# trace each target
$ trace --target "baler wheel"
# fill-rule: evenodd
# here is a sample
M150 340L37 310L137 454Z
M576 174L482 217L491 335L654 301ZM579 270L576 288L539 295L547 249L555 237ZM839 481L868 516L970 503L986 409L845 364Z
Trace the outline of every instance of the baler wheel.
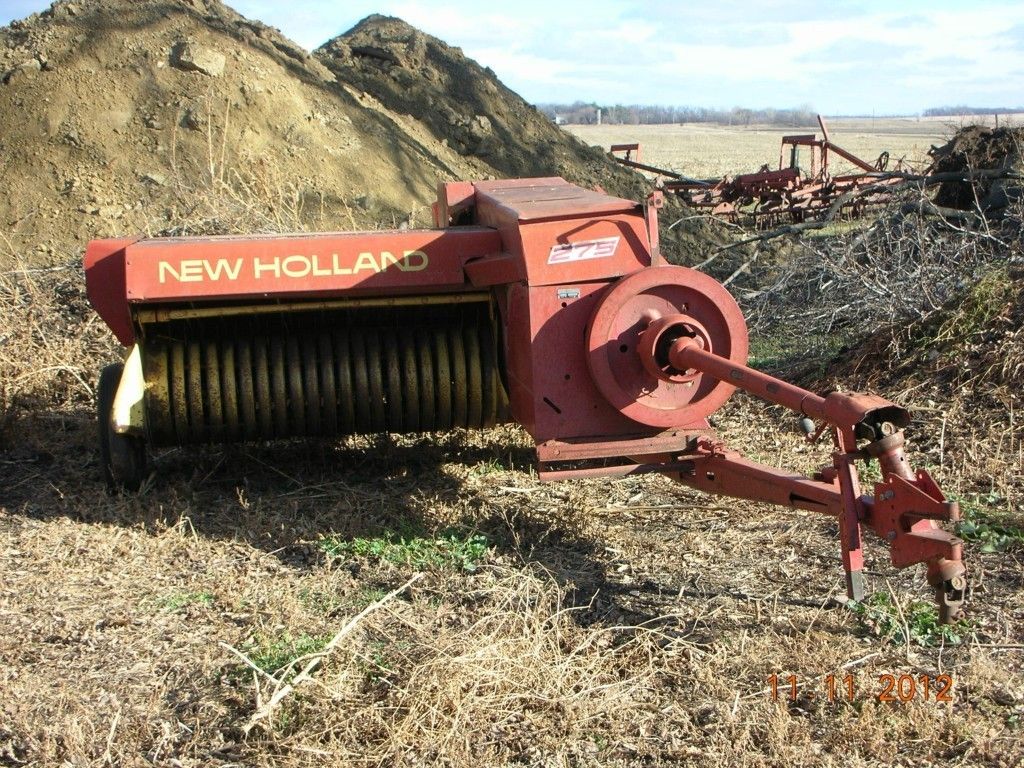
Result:
M98 432L102 470L108 487L112 492L127 491L138 491L147 474L147 467L145 443L141 438L120 434L114 431L112 423L112 415L114 400L121 379L123 364L112 364L103 368L100 375L97 394L98 420Z

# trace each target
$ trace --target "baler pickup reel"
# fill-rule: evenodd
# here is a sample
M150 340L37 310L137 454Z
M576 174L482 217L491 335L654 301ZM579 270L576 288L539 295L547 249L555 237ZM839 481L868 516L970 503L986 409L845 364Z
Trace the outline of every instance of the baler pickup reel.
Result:
M657 194L643 205L575 186L557 178L442 184L434 209L435 229L362 233L95 241L85 254L89 299L129 352L124 364L104 369L99 386L100 444L104 474L112 488L138 488L147 476L147 447L389 432L415 432L484 427L513 419L534 438L541 480L659 472L702 491L830 514L838 520L849 598L864 597L862 529L871 529L888 543L897 568L925 562L945 622L957 617L966 589L960 541L937 525L959 519L956 503L947 502L927 473L910 469L902 447L908 412L875 396L836 393L820 396L748 368L746 325L727 289L700 271L664 264L658 249ZM707 421L737 387L796 411L811 441L829 431L834 445L832 464L810 478L748 461L720 443ZM870 495L861 493L855 462L877 461L883 477Z

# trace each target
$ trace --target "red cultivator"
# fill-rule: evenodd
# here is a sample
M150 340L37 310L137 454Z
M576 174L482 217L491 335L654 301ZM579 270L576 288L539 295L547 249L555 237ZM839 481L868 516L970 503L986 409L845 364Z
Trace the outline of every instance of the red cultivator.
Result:
M823 117L818 116L823 138L819 139L813 134L783 136L778 170L770 170L767 165L757 172L718 179L699 180L687 178L675 172L640 163L640 146L636 144L620 144L610 147L613 158L624 165L665 177L663 190L678 194L692 207L734 220L749 216L758 227L769 227L785 219L797 222L818 219L826 216L854 218L863 215L868 208L884 204L890 199L889 187L900 182L901 178L887 175L888 170L897 173L904 170L902 160L889 169L889 155L885 152L872 165L831 142ZM832 176L829 171L830 155L837 155L857 167L862 172ZM800 147L808 147L811 157L809 175L804 175L799 167Z
M907 411L875 396L835 393L819 396L749 368L747 331L741 312L726 288L700 272L664 263L658 249L657 194L643 206L550 178L443 184L435 210L436 229L306 235L94 241L85 262L90 301L130 352L124 365L105 369L101 382L100 437L105 475L113 486L136 487L147 477L145 447L381 432L416 432L486 426L510 419L520 423L535 440L540 478L550 480L657 472L703 491L819 512L837 518L848 594L857 600L864 594L862 530L871 529L888 544L896 567L925 563L945 622L957 615L965 587L960 541L937 525L959 517L926 472L911 470L902 450ZM719 442L707 421L737 387L801 414L810 440L830 433L834 447L831 464L810 478L748 461ZM858 462L878 461L883 480L863 493L855 469Z

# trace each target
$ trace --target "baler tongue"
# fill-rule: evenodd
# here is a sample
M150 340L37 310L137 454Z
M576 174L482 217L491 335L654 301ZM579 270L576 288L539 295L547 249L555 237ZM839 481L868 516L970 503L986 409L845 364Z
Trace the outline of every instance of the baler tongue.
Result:
M835 393L822 397L747 367L747 331L739 306L723 286L696 270L663 264L658 247L657 194L642 205L570 184L558 178L444 184L439 190L434 229L305 235L96 241L86 251L89 300L129 351L124 366L109 366L100 379L100 442L104 475L113 488L136 488L147 480L146 447L388 432L418 432L485 427L511 419L523 426L535 440L540 478L547 480L658 472L705 491L821 512L838 518L848 594L858 600L864 595L862 528L870 528L889 543L896 567L927 562L929 582L938 591L943 621L956 617L966 588L960 541L937 526L958 514L925 472L912 472L903 454L902 428L910 421L906 411L877 397ZM738 387L820 422L813 439L830 429L835 447L832 464L810 479L748 461L719 444L707 420ZM857 460L878 460L883 476L872 497L861 493L855 466Z
M840 521L840 542L849 598L862 601L864 593L861 527L869 527L889 544L893 566L901 568L920 563L928 564L928 582L935 590L942 624L959 619L966 588L966 572L962 560L962 541L937 525L937 521L954 523L960 519L957 502L948 502L926 470L913 471L905 457L903 428L911 419L901 407L872 395L833 392L823 397L742 365L736 364L709 353L692 337L679 335L666 352L673 370L698 370L783 406L823 423L821 429L807 429L807 440L816 440L825 428L830 429L834 442L833 465L819 472L817 482L829 482L834 491L821 497L807 494L806 480L797 481L788 473L761 468L760 479L789 490L793 506L825 504ZM862 495L854 462L877 460L883 480L875 484L873 496ZM721 487L725 494L745 496L743 475L735 478L736 488ZM662 328L683 320L661 321ZM859 450L856 441L865 443Z

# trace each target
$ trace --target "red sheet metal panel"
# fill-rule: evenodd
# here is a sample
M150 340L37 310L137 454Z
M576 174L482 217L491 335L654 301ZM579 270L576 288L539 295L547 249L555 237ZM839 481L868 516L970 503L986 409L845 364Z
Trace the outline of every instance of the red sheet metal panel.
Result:
M266 236L97 240L89 244L84 262L89 300L123 345L135 340L130 304L187 302L194 303L249 299L256 301L302 297L321 298L343 295L390 295L455 292L471 289L464 272L466 261L502 250L501 237L495 230L481 227L462 227L451 229Z
M120 342L127 346L134 342L134 332L129 308L126 298L124 249L139 238L121 238L115 239L94 240L88 244L84 260L84 267L89 301Z
M567 284L533 287L518 284L509 291L506 333L506 355L511 405L514 418L528 429L538 443L554 438L567 439L601 436L650 434L657 431L626 418L607 402L596 388L588 370L586 349L583 342L587 324L600 298L607 288L607 283Z
M476 227L462 227L455 229L307 235L165 239L140 241L125 248L125 295L130 302L201 301L254 298L321 297L342 294L393 294L455 290L467 288L463 268L466 260L501 250L500 238L494 230Z
M642 207L637 203L573 185L560 178L546 178L476 183L476 221L501 232L506 252L514 257L493 266L481 263L475 267L474 280L482 285L523 280L534 286L609 279L632 273L651 264L651 248Z
M513 181L475 182L478 210L483 211L489 208L504 209L505 214L525 223L538 220L585 215L593 215L636 212L639 208L637 202L611 196L572 184L559 177L535 179L522 179Z

